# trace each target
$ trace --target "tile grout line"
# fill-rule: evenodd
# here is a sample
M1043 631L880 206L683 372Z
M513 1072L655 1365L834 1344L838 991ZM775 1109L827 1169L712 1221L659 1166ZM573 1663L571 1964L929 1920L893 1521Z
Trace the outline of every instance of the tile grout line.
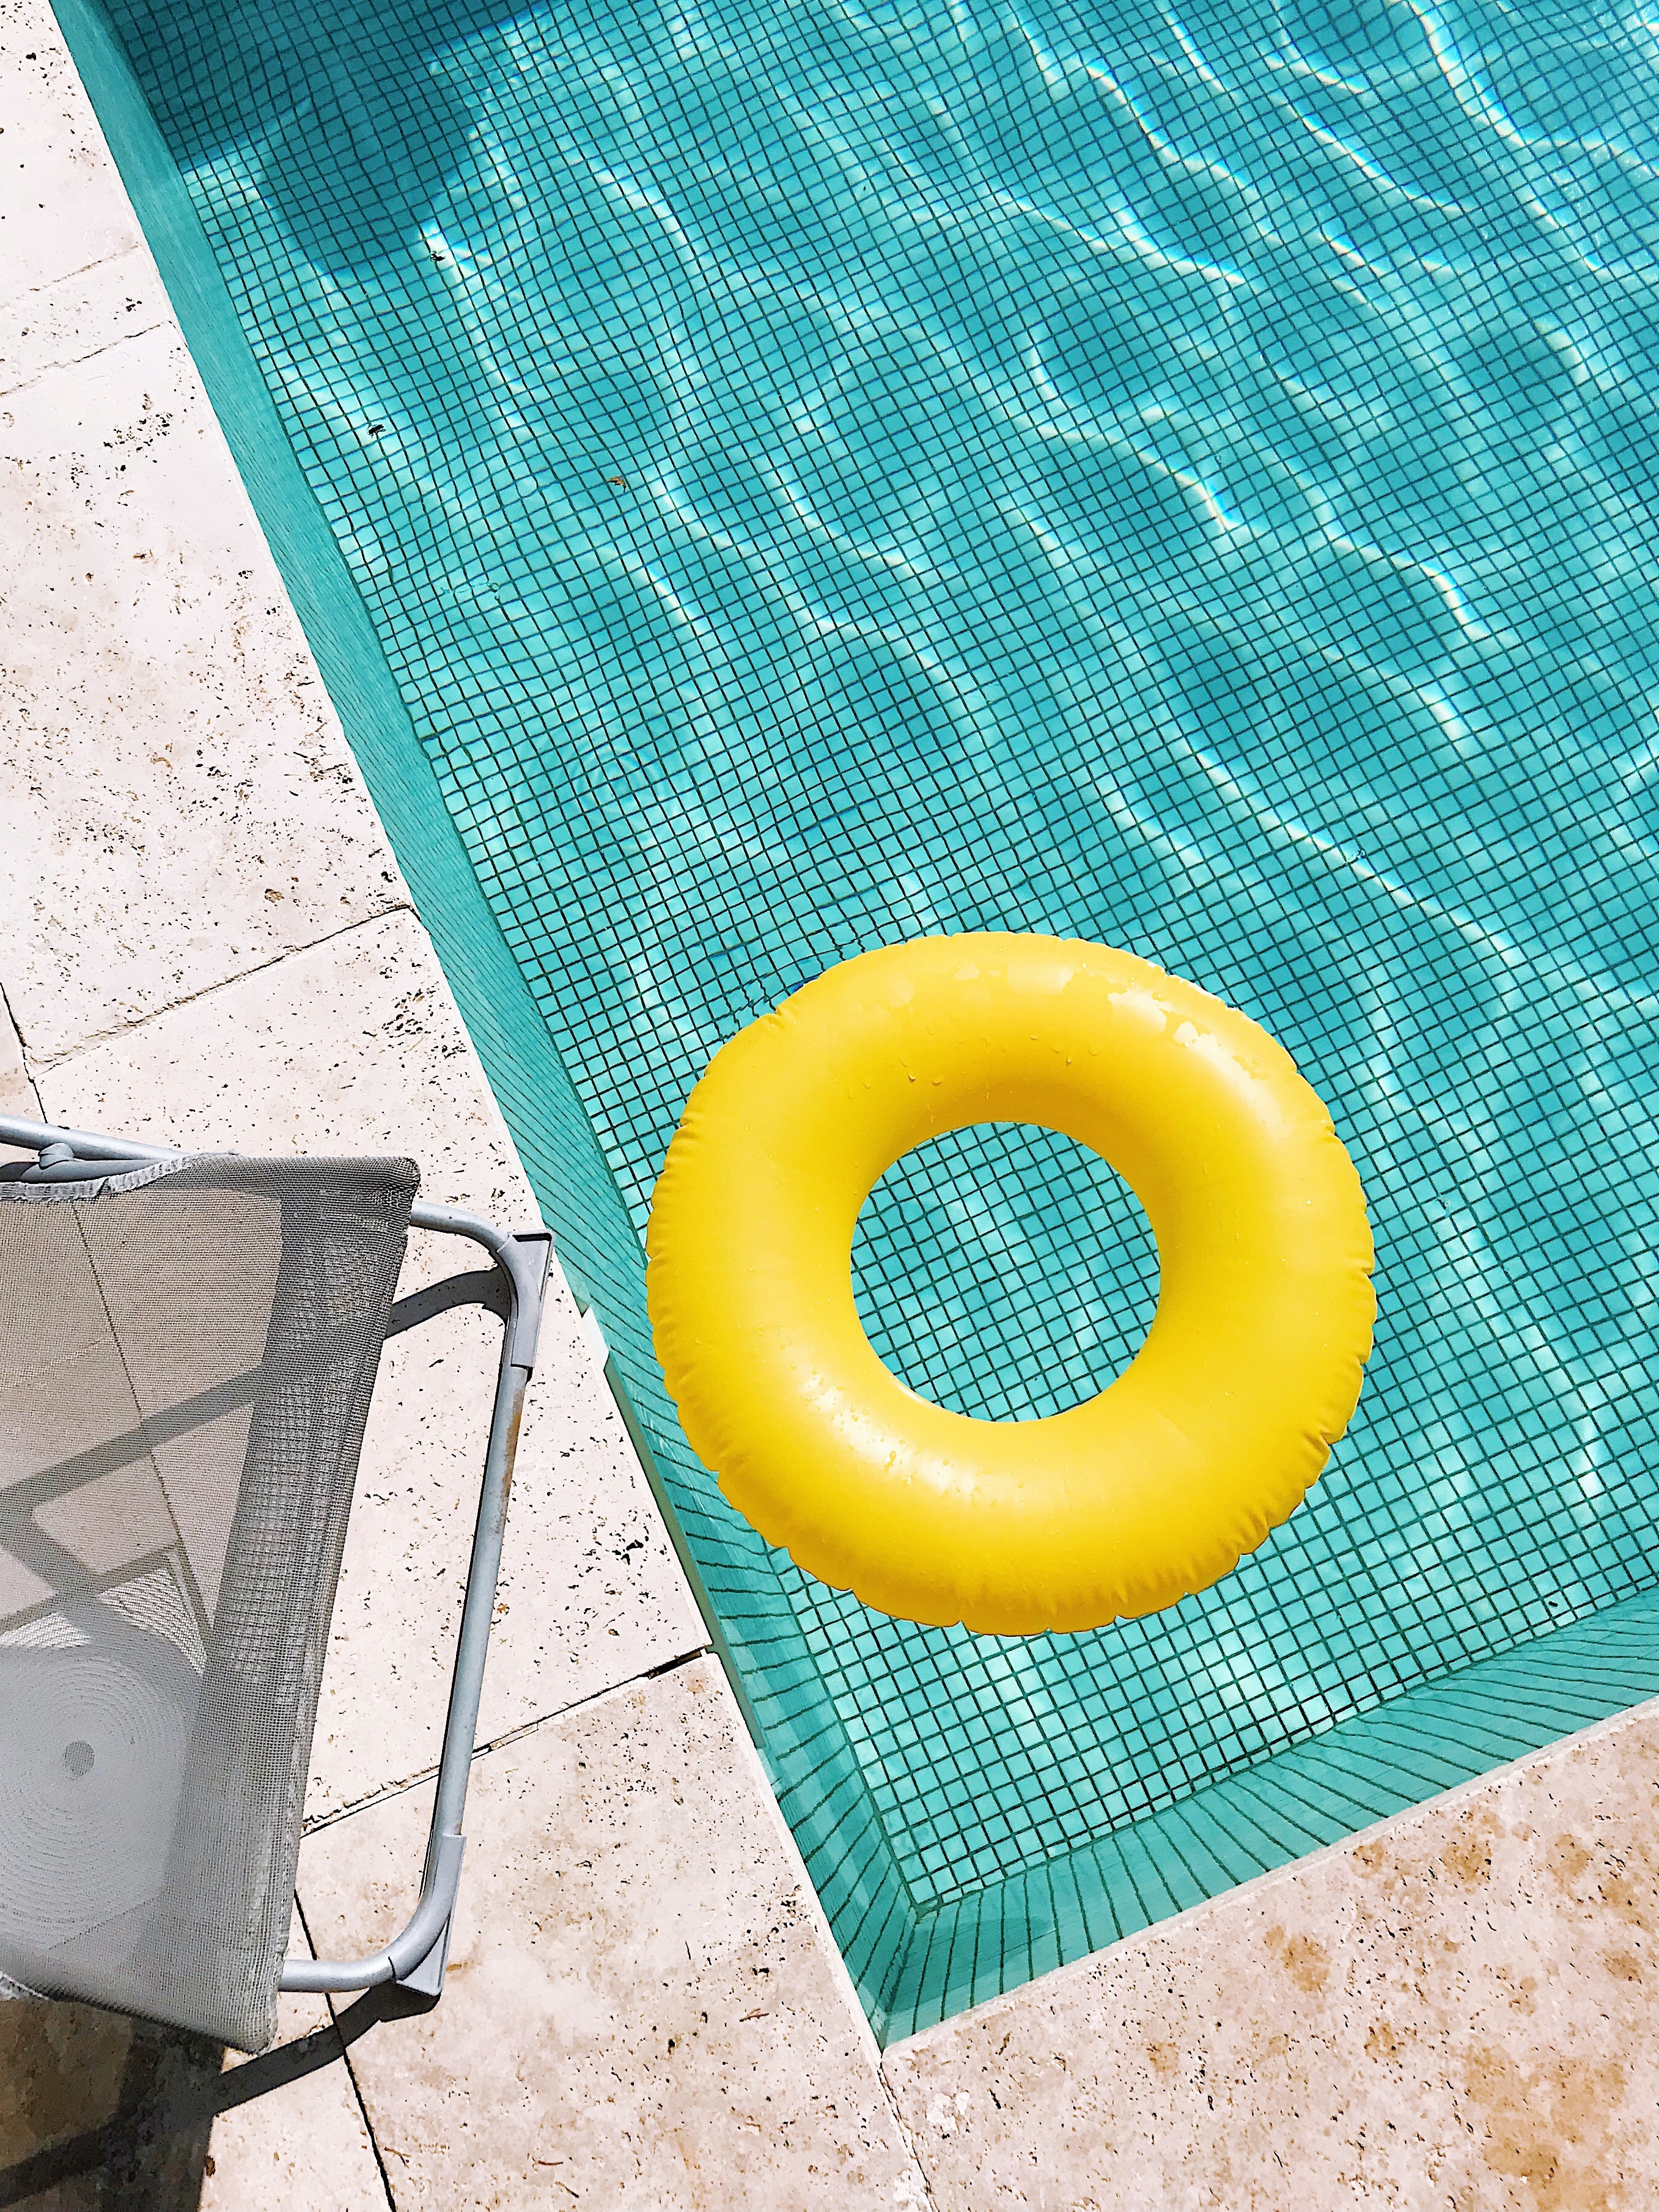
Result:
M411 900L406 896L368 915L216 981L150 1011L136 1020L111 1026L80 1039L75 1045L40 1064L39 1076L50 1076L89 1051L137 1032L165 1017L323 946L398 914L408 913L431 940Z
M84 353L73 354L46 364L16 385L0 386L0 399L24 395L51 377L65 373L99 358L125 343L161 330L173 331L184 342L175 320L164 315L155 321L125 331ZM95 267L108 265L98 263Z
M933 2176L922 2154L921 2146L910 2129L901 2109L896 2091L885 2071L884 2053L878 2053L876 2069L878 2079L900 2139L908 2152L915 2169L921 2180L923 2195L921 2202L927 2212L939 2212L939 2201L934 2193Z
M37 1112L44 1121L46 1111L30 1063L26 1042L15 1020L3 982L0 981L0 1018L9 1024L17 1046L19 1063L31 1098Z
M88 262L0 299L0 312L6 312L27 301L40 297L63 284L122 259L136 252L149 252L148 241L143 235L137 214L132 211L135 235L131 243L96 257ZM122 191L131 212L131 204L123 184ZM66 44L60 48L67 59L68 49ZM76 80L78 88L79 77L77 70ZM58 29L54 19L53 28Z
M714 1656L713 1647L704 1643L516 1725L485 1742L474 1745L473 1763L538 1730L647 1681L657 1680L703 1658ZM432 1781L439 1770L435 1761L413 1775L303 1823L302 1838L309 1838L361 1814L397 1800Z
M397 2203L384 2153L379 2142L373 2120L368 2107L361 2081L352 2060L349 2048L342 2040L341 2058L357 2106L390 2212L398 2212ZM333 2017L332 2002L329 2008Z
M351 2061L349 2047L339 2035L335 1992L325 1994L325 2004L340 2044L339 2055L350 2084L391 2212L398 2212L389 2176L358 2076ZM294 1900L295 1909L313 1959L319 1955L299 1893L296 1889Z

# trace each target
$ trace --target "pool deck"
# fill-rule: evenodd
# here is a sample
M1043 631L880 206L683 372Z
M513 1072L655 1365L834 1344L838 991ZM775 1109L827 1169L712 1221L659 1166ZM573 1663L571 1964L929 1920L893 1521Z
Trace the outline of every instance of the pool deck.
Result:
M1322 2212L1346 2205L1532 2212L1647 2206L1659 2166L1659 1707L1643 1707L878 2055L563 1285L558 1285L523 1441L467 1825L471 1840L447 1996L428 2016L380 2024L334 2064L237 2110L143 2197L66 2180L26 2201L37 2207L195 2202L234 2212L580 2203L616 2212L933 2207L939 2212ZM8 586L3 666L9 789L0 844L0 1101L69 1122L241 1149L407 1151L422 1162L425 1194L530 1225L535 1203L255 521L108 153L45 0L0 0L0 462ZM388 1355L365 1454L318 1730L295 1935L330 1951L370 1947L405 1911L418 1859L488 1396L483 1324L460 1316ZM0 2003L0 2179L33 2154L99 2125L132 2087L137 2045L126 2022L74 2007ZM285 2000L285 2033L328 2026L319 2001Z

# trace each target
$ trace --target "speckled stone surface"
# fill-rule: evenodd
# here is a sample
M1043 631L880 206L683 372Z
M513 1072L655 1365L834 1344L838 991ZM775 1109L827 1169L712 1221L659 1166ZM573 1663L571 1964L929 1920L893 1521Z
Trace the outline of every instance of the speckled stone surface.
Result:
M223 2115L213 2125L198 2201L202 2212L386 2212L387 2194L352 2080L343 2058L332 2064ZM324 2024L327 2014L319 1999L307 2008L283 2000L282 2031L284 2041Z
M332 2063L222 2115L211 2127L198 2202L202 2212L385 2212L387 2195L352 2075L342 2053ZM288 1995L279 2000L278 2042L288 2043L331 2027L331 2015L325 1997ZM289 1949L303 1956L308 1948L296 1912ZM237 2062L232 2054L226 2070L234 2072Z
M24 301L70 273L111 261L142 245L141 230L70 58L45 0L0 0L0 116L3 117L6 144L0 163L0 302ZM0 341L0 361L11 358L8 343ZM27 321L26 314L7 314L7 323Z
M353 2047L353 2063L399 2207L586 2204L610 2212L832 2212L923 2203L924 2192L787 1829L760 1778L722 1676L706 1659L623 1690L532 1731L478 1763L467 1808L468 1853L446 1997L428 2016L384 2025ZM404 1911L428 1804L424 1789L317 1832L302 1850L300 1896L319 1948L386 1936Z
M108 261L98 262L3 301L6 312L0 320L0 399L33 382L52 369L87 359L106 346L170 324L170 306L147 248L137 244Z
M1659 1705L1648 1705L888 2051L884 2068L918 2142L940 2212L1644 2212L1659 2201Z
M0 846L0 921L10 1010L37 1070L83 1044L407 900L405 890L247 508L222 436L178 331L164 325L112 345L9 393L0 408L0 527L10 571L0 659L0 727L8 758L23 768L9 795L7 836Z

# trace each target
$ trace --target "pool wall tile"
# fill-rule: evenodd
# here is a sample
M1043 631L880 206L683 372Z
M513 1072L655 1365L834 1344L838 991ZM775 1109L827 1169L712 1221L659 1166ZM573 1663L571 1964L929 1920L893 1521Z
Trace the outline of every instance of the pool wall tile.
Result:
M890 2044L989 1996L970 1936L994 1922L999 1891L1020 1929L1010 1956L1015 1964L1057 1948L1068 1962L1120 1941L1403 1811L1537 1747L1659 1695L1659 1598L1650 1593L1502 1658L1480 1663L1446 1682L1425 1686L1189 1796L1179 1803L983 1892L921 1917L883 1991L878 2032ZM1540 1680L1555 1686L1540 1698Z

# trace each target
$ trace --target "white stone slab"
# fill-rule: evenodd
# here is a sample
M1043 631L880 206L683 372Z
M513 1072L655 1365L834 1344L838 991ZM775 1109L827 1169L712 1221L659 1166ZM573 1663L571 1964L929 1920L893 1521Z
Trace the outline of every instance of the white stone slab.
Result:
M9 301L67 274L131 249L140 242L139 228L110 154L46 0L0 0L0 119L4 125L4 148L0 152L0 300Z
M1518 2212L1646 2204L1659 2166L1659 2041L1652 2025L1659 1953L1659 1703L1613 1720L889 2049L884 2063L927 2169L939 2212Z
M180 1146L265 1151L407 1153L421 1162L424 1197L532 1224L534 1203L507 1131L425 933L412 914L404 910L338 933L43 1070L37 1079L43 1100L57 1118Z
M0 539L7 547L7 619L0 637L0 741L15 772L0 850L0 979L34 1066L407 900L408 896L181 338L161 326L40 377L0 404Z
M3 999L0 999L0 1115L31 1121L39 1121L41 1110L27 1070L21 1042ZM0 1158L15 1157L8 1148L0 1147Z
M353 2047L354 2065L399 2207L592 2205L619 2212L834 2212L921 2204L923 2187L881 2083L870 2043L794 1850L715 1664L702 1659L550 1723L478 1760L465 1816L469 1840L447 1993L429 2015L380 2026ZM319 1950L386 1940L407 1910L430 1802L425 1788L351 1816L308 1838L301 1856L301 1898Z
M331 2039L337 2055L330 2064L227 2112L213 2123L199 2202L200 2212L386 2212L386 2191L356 2091L337 2033ZM278 2042L287 2044L332 2027L327 2001L324 1997L287 1995L278 2001ZM289 1942L290 1954L309 1955L302 1926L296 1912ZM229 2070L243 2063L238 2054L227 2055Z
M149 249L140 246L71 273L4 303L0 313L0 398L33 381L53 368L73 365L122 341L172 322L172 309Z
M425 1197L474 1209L508 1227L535 1227L535 1204L423 932L406 912L363 926L191 1002L50 1069L40 1082L48 1112L68 1123L185 1145L258 1152L371 1152L416 1157ZM453 1315L389 1346L371 1415L324 1684L308 1808L317 1817L431 1770L437 1758L499 1340L499 1327L477 1313ZM566 1288L555 1282L539 1368L523 1429L480 1727L485 1741L701 1647L707 1637ZM404 1288L483 1262L475 1247L415 1236Z

